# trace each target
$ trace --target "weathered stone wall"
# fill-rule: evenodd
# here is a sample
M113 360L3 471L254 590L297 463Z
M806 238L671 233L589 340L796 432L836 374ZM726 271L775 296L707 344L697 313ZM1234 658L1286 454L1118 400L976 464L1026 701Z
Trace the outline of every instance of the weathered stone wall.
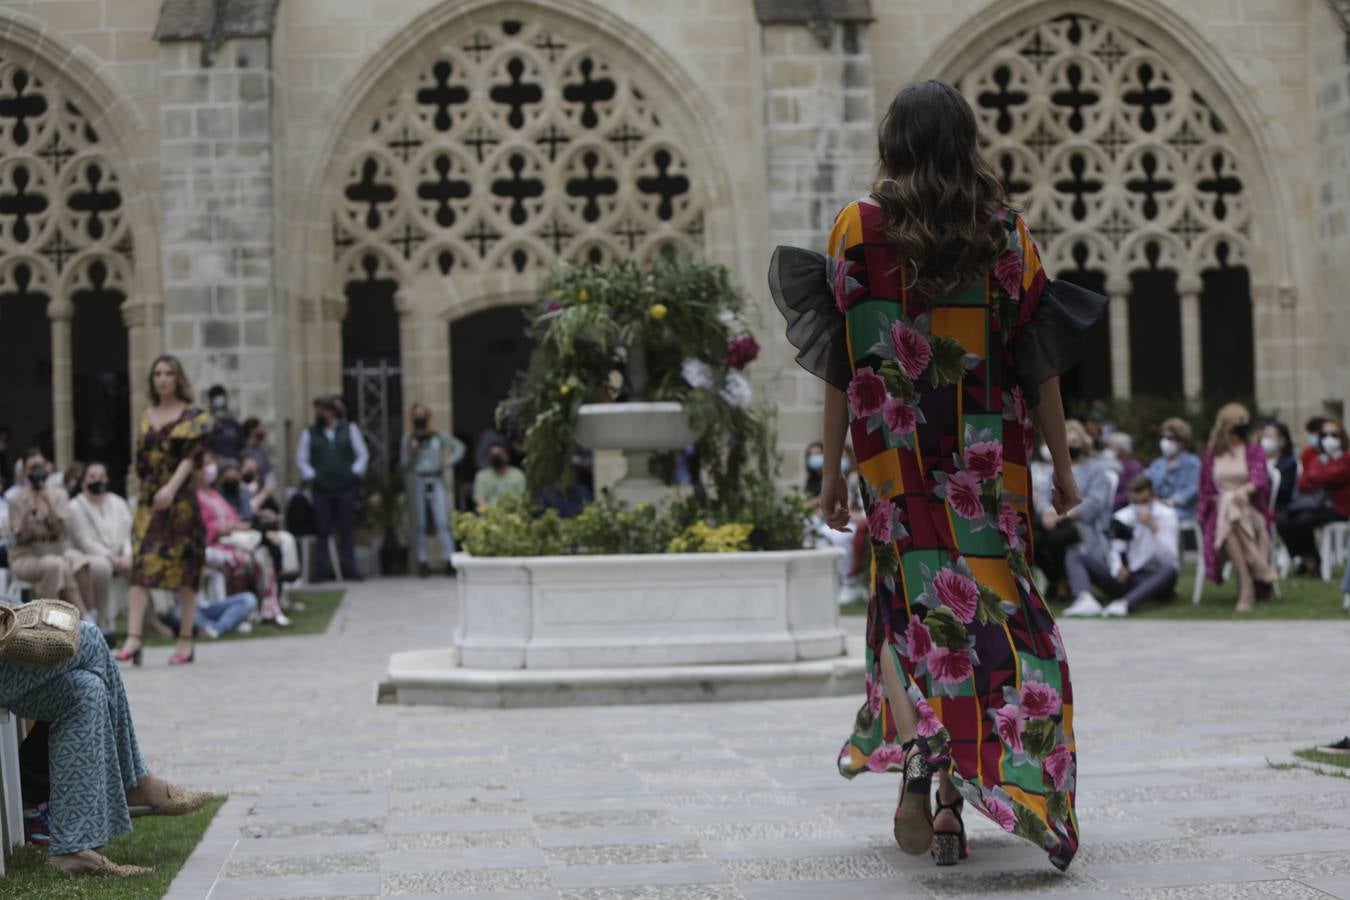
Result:
M1320 393L1309 399L1344 402L1350 391L1350 320L1344 286L1350 283L1350 36L1342 28L1342 20L1326 9L1314 11L1314 52L1310 54L1316 109L1316 123L1318 231L1317 280L1319 305L1330 348Z
M784 244L826 251L826 237L840 208L867 194L876 156L876 127L869 25L864 22L838 22L828 28L828 42L802 25L764 24L762 31L762 60L764 84L764 133L769 196L769 247ZM769 371L760 379L777 411L785 481L800 482L804 474L803 451L807 445L820 439L820 415L824 386L794 363L795 350L783 339L782 319L767 303L764 329L770 342L763 364ZM763 293L763 276L749 283L754 291Z
M273 162L276 141L270 44L266 38L227 40L204 66L200 42L178 42L162 44L159 69L161 105L162 163L161 189L164 292L168 350L180 356L202 389L219 382L231 391L232 409L271 422L280 408L276 361L286 355L283 334L273 316L276 304Z

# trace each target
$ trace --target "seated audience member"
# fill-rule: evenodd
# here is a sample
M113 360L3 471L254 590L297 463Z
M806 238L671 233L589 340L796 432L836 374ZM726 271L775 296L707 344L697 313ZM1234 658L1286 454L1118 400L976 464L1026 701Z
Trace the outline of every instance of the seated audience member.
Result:
M1288 505L1296 490L1298 474L1298 465L1290 432L1285 424L1276 420L1271 420L1264 425L1261 432L1260 441L1262 448L1266 455L1267 465L1280 473L1280 483L1275 502L1276 513L1282 512Z
M518 468L511 465L509 448L504 441L494 441L489 449L488 458L489 466L479 470L474 477L473 496L476 508L481 511L495 504L505 497L525 497L527 492L527 483L524 473Z
M1120 509L1130 502L1130 486L1135 478L1144 472L1144 465L1133 456L1133 439L1129 434L1117 430L1110 433L1105 439L1105 446L1101 455L1103 464L1119 476L1117 491L1113 499L1113 509Z
M1111 547L1109 561L1102 562L1071 551L1066 561L1071 589L1076 597L1073 615L1091 615L1093 608L1108 616L1124 616L1139 609L1148 600L1172 597L1178 574L1178 521L1175 510L1155 498L1151 482L1147 476L1139 475L1129 484L1129 505L1114 514L1111 526ZM1113 599L1104 609L1090 591L1093 584Z
M128 504L122 497L109 492L106 466L100 462L91 462L85 469L81 493L71 502L70 538L75 548L85 554L90 562L90 578L94 602L99 613L101 625L105 632L111 630L118 614L125 609L132 561L131 535L132 517Z
M1318 447L1305 447L1302 453L1303 465L1296 492L1277 519L1278 531L1290 555L1299 559L1301 573L1313 577L1320 577L1320 555L1315 532L1324 525L1350 517L1350 458L1345 454L1346 442L1343 429L1337 420L1320 416L1314 420L1319 426Z
M78 496L82 489L86 467L84 463L77 461L67 467L63 475L63 483L69 499L73 500Z
M210 602L199 592L197 600L195 627L202 636L213 640L235 631L246 633L252 630L248 619L258 611L258 599L252 592L242 592L231 595L220 601ZM180 624L176 609L166 616L167 623L176 634Z
M1067 559L1069 554L1078 554L1085 560L1106 563L1108 548L1106 530L1111 517L1114 496L1105 466L1093 453L1092 439L1081 422L1070 419L1066 424L1066 439L1075 477L1082 497L1080 505L1061 517L1052 507L1049 494L1034 499L1036 506L1036 559L1052 585L1052 594L1057 599L1064 594L1059 587L1059 576L1068 576ZM1070 607L1069 615L1078 614Z
M8 502L0 492L0 569L8 569L9 565L8 551L11 538L10 532L8 508ZM4 486L3 475L0 475L0 489Z
M294 536L279 527L280 517L274 508L257 505L250 495L249 486L244 479L244 471L251 466L256 475L256 466L250 459L242 467L231 460L218 461L219 472L216 487L241 520L250 524L263 536L265 546L272 557L274 570L283 582L299 577L299 564L297 544Z
M91 614L85 598L92 598L88 556L66 545L70 514L69 500L58 479L49 479L50 471L42 452L34 447L25 456L24 462L27 484L10 500L9 517L13 542L10 549L10 569L16 577L31 583L37 597L62 599L78 607L87 618Z
M179 816L198 810L212 799L209 793L187 791L151 774L140 754L120 672L97 626L82 622L79 647L73 658L50 670L8 662L0 653L0 703L18 716L50 723L48 754L50 776L48 865L69 874L127 877L148 874L148 868L115 864L96 851L118 835L132 831L129 807L140 807L146 815Z
M1195 521L1200 481L1201 462L1198 456L1190 450L1192 435L1191 427L1181 418L1169 418L1162 423L1159 445L1161 456L1154 460L1145 472L1154 486L1155 497L1176 510L1179 522Z
M1305 423L1305 444L1299 451L1299 457L1300 465L1306 465L1309 459L1321 452L1321 445L1322 429L1327 417L1320 415L1316 415L1309 418Z
M1223 561L1230 562L1238 582L1237 612L1250 612L1256 599L1266 596L1277 576L1270 564L1270 481L1264 453L1258 444L1250 440L1250 413L1241 403L1228 403L1218 411L1202 461L1200 493L1198 499L1198 519L1202 526L1205 576L1218 585L1224 581Z
M194 471L194 484L207 534L207 566L225 575L228 594L250 592L260 598L260 614L263 621L285 627L291 624L280 608L279 584L272 560L261 536L250 523L240 519L234 509L214 486L218 476L217 462L209 451L203 456L201 465Z

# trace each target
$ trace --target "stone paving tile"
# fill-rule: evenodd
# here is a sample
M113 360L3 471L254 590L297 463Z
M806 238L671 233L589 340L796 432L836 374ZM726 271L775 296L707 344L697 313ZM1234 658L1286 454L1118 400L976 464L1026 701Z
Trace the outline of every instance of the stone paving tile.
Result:
M695 843L672 843L668 844L624 844L561 846L544 848L544 856L549 864L555 866L596 865L622 865L682 862L707 859L707 854Z
M271 856L243 856L232 859L225 869L225 876L231 878L268 877L333 873L365 873L378 872L380 868L379 858L372 853Z
M675 808L713 808L755 806L800 806L806 804L802 799L790 793L779 791L729 791L719 792L663 793L660 798L665 805Z
M1350 845L1344 853L1307 853L1261 858L1261 864L1294 878L1305 881L1319 877L1350 875Z
M591 888L566 890L561 893L562 900L744 900L744 896L736 886L708 884L704 885L660 885L613 888Z
M397 852L492 848L521 848L539 846L533 830L489 830L392 835L387 838L387 850Z
M1307 884L1312 887L1340 900L1350 900L1350 876L1334 876L1323 878L1308 879Z
M211 891L211 900L244 900L248 898L282 898L290 899L311 897L328 899L335 897L366 897L377 896L381 893L380 876L376 874L322 874L268 878L226 879L219 881Z
M247 824L242 830L242 836L253 838L370 834L382 833L384 824L382 820L373 819L323 821L295 823L287 822L264 821Z
M1328 900L1329 894L1296 881L1287 880L1253 883L1214 883L1206 885L1149 889L1125 889L1126 895L1137 900Z
M1227 855L1217 848L1188 840L1142 840L1137 841L1094 843L1088 842L1082 844L1074 860L1074 865L1102 863L1147 863L1167 861L1220 859Z
M959 864L954 871L912 874L913 881L936 897L982 898L1024 894L1029 895L1054 894L1085 894L1100 890L1106 886L1084 873L1072 870L1062 873L1052 869L989 872L961 874Z
M1333 825L1313 816L1297 813L1287 813L1277 816L1267 813L1263 815L1175 819L1170 821L1171 825L1194 837L1253 834L1271 831L1277 828L1283 831L1302 831L1332 829Z
M724 868L734 882L826 880L895 877L897 871L875 854L860 853L851 855L728 860L723 862Z
M729 882L726 873L713 862L682 862L671 864L660 863L623 865L581 865L557 867L551 870L554 881L559 889L639 887L670 885L723 884Z
M672 825L676 822L669 812L661 809L630 809L622 810L570 811L536 813L533 817L534 823L540 828L558 829L563 828L643 826L652 825Z
M490 891L512 891L552 887L553 882L547 869L507 868L501 869L450 870L446 871L386 873L383 877L383 893L391 895L418 893L442 894L460 892L484 893Z
M439 849L428 851L393 851L380 854L380 870L385 873L420 873L451 870L479 870L538 869L546 868L547 862L541 849L537 847L477 848Z
M731 842L804 839L842 836L842 831L834 822L824 819L801 819L788 821L736 822L689 826L689 830L701 841L718 842Z

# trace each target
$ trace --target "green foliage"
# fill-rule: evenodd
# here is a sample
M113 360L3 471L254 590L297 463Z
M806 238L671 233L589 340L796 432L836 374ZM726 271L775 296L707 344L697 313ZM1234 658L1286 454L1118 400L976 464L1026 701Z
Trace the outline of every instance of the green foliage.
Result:
M630 554L802 549L810 514L804 500L800 496L777 497L768 483L755 483L745 491L749 503L735 511L691 497L657 507L649 504L630 505L605 492L576 517L561 520L552 509L546 512L531 508L519 499L504 500L481 513L458 513L455 517L455 530L469 554L484 557L523 557L565 554Z
M560 264L545 281L542 298L529 315L535 346L529 365L496 412L500 428L523 439L526 474L533 496L551 485L567 484L578 407L587 403L632 400L675 401L685 403L696 434L700 457L716 493L737 502L741 475L748 467L766 479L773 475L775 441L771 414L732 402L722 391L729 371L725 353L732 338L749 331L741 316L742 298L732 285L726 267L690 259L669 259L645 270L629 260L602 267ZM684 380L681 365L694 359L707 367L710 384L696 387Z

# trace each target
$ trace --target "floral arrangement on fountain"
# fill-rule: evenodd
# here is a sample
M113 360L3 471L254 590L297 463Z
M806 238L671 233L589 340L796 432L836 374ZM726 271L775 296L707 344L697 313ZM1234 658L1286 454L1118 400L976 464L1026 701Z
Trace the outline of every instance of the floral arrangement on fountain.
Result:
M774 470L774 436L771 413L752 405L752 388L743 371L757 358L760 349L742 316L742 300L723 266L690 259L666 259L645 270L629 260L602 267L562 264L547 277L541 298L530 313L529 332L536 344L529 364L497 411L500 428L523 437L526 476L535 495L546 486L566 483L572 477L568 465L579 407L585 404L630 401L677 401L684 405L697 438L698 455L718 505L737 509L753 479L770 480Z

